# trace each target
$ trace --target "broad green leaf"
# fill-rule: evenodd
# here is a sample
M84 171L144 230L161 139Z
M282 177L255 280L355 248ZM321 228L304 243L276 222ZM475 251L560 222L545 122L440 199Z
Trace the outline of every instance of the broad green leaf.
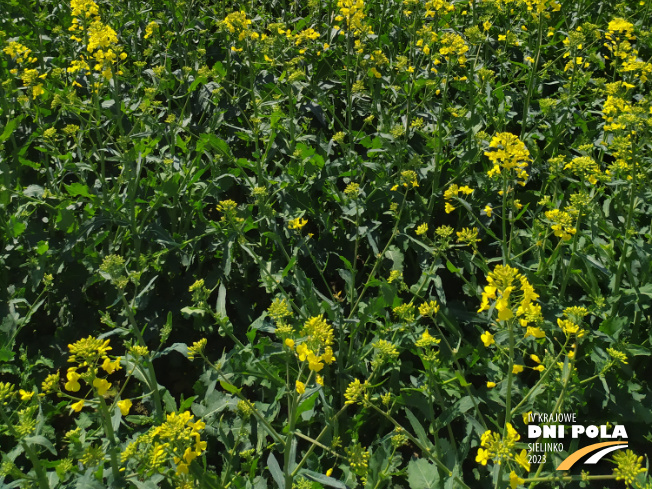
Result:
M408 474L408 481L410 489L435 489L439 488L440 477L436 466L427 460L425 459L419 459L417 460L412 460L409 462L407 470Z
M239 389L233 385L225 381L221 380L220 379L220 384L222 388L229 392L233 394L238 393L242 390L240 389Z

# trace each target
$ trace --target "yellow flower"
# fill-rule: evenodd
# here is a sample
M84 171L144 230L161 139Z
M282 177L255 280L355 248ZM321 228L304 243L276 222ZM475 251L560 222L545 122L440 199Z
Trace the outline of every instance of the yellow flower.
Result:
M545 332L538 327L534 327L528 326L527 329L526 333L524 337L527 338L528 336L532 336L536 338L541 338L545 337Z
M350 383L345 392L344 396L346 400L344 404L354 404L363 400L367 384L367 380L363 385L358 378Z
M305 385L303 382L297 380L297 381L295 382L296 390L299 394L303 394L305 391L306 386Z
M494 337L495 336L487 331L486 331L481 335L481 339L485 347L489 347L491 345L495 343Z
M526 170L531 160L529 151L523 142L516 136L510 133L496 133L489 144L490 150L484 153L493 164L492 168L487 174L491 177L501 174L502 170L514 171L516 179L520 179L520 183L524 184L528 177Z
M532 411L530 411L522 414L524 424L529 424L530 419L529 417L531 413L532 415Z
M431 316L437 313L440 309L439 305L436 301L432 300L428 302L425 302L419 306L419 313L423 316Z
M514 374L518 374L524 370L524 366L523 365L515 364L513 366L512 373Z
M310 351L305 343L301 343L296 347L296 351L299 357L300 362L301 361L305 361L307 357L307 356Z
M527 452L524 448L515 458L515 461L529 472L530 470L530 464L528 460L528 457Z
M511 489L516 489L518 485L522 484L526 481L518 476L514 471L511 471L510 476L510 485Z
M98 395L103 396L105 395L108 390L111 386L111 382L110 384L106 379L95 378L92 383L95 388L97 389Z
M485 214L489 217L491 217L493 210L491 206L490 205L486 205L484 209Z
M20 397L22 401L27 401L31 399L34 393L33 391L26 391L22 389L20 389L19 392Z
M145 34L142 38L147 39L153 35L154 31L158 31L159 27L158 23L154 21L152 21L147 25L145 30Z
M309 352L307 356L307 359L309 363L309 369L315 372L318 372L322 370L324 366L324 364L320 362L321 358L315 355L313 352Z
M67 376L68 382L64 386L65 389L69 391L76 392L80 390L80 385L78 380L81 376L74 371L68 371Z
M530 356L531 360L538 364L542 363L541 362L540 358L535 354L531 354Z
M128 414L132 405L132 401L130 399L126 399L124 400L118 401L117 405L120 410L122 415L125 416Z
M487 388L490 389L494 388L497 384L495 382L489 381L486 384ZM477 462L477 459L476 460Z
M445 205L445 212L448 214L455 210L455 207L448 202L446 202Z
M293 339L289 338L286 338L284 344L291 349L295 349L294 348L295 343Z
M308 222L308 221L309 220L298 217L296 218L291 220L288 226L289 229L293 229L299 230L303 228Z
M108 357L104 359L104 360L101 367L109 374L111 374L115 371L121 369L120 364L120 357L116 358L113 362L110 361Z
M544 365L541 364L534 367L533 366L533 370L536 370L540 372L543 372L545 369Z
M417 227L416 232L415 230L416 235L421 236L426 234L428 230L428 226L427 223L424 223Z
M194 360L195 356L200 355L203 351L207 344L207 338L203 338L198 341L194 342L192 346L188 347L188 356L189 360Z
M646 470L642 465L644 460L643 456L637 457L635 453L629 449L625 451L621 451L614 455L613 459L617 464L617 466L612 473L616 476L616 480L623 480L628 485L633 485L635 478L641 473L647 472Z
M84 405L84 401L83 399L71 405L70 408L75 412L80 412L82 409Z
M486 466L489 459L489 457L488 450L479 447L478 452L475 461L479 463L484 466Z

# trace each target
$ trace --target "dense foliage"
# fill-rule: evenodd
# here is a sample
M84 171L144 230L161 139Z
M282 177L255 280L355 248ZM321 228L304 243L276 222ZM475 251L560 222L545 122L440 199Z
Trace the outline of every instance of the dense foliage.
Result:
M561 0L319 0L299 1L155 0L4 0L0 14L0 487L239 488L381 488L652 487L647 472L652 420L650 347L652 316L652 64L651 1ZM566 473L555 469L564 458L596 439L563 440L563 449L534 454L528 446L528 413L574 413L582 425L626 426L629 446L608 456L597 466L579 464Z

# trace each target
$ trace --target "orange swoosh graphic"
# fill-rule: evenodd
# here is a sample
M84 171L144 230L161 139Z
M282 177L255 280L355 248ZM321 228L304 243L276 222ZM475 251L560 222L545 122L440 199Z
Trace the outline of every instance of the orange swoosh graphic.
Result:
M626 441L616 441L612 442L604 442L590 445L579 450L568 456L555 470L568 470L581 458L587 454L600 448L618 444L626 444Z

